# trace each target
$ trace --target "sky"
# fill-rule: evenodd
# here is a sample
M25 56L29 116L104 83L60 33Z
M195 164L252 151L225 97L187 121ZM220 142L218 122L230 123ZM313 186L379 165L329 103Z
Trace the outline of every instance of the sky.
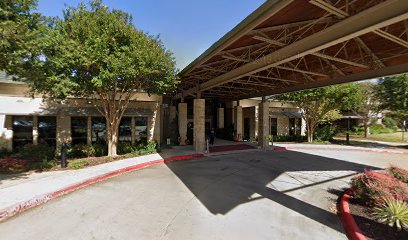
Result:
M203 1L193 0L103 0L104 4L111 8L118 9L128 12L133 16L133 22L136 27L152 35L159 35L166 48L173 52L177 63L177 67L181 70L191 62L256 9L266 0L207 0ZM38 11L47 16L62 16L62 10L67 6L77 6L81 0L39 0L38 7ZM88 2L88 0L83 0L83 2Z

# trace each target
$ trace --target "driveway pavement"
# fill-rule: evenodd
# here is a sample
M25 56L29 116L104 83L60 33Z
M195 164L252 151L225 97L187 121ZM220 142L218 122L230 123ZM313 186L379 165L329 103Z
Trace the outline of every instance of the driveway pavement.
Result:
M387 166L390 160L408 166L408 155L364 152L359 153L353 152L311 151L248 152L236 153L180 162L169 163L125 174L90 186L23 213L0 224L1 238L10 239L185 239L346 239L340 221L334 211L337 191L348 186L348 179L357 171Z

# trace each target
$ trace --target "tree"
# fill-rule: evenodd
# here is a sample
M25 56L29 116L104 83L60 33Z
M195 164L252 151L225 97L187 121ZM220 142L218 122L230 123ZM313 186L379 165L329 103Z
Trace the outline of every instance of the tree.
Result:
M25 76L30 75L27 67L25 59L29 57L31 52L28 49L32 50L36 47L37 37L42 34L45 27L46 18L42 17L39 13L33 12L37 5L37 0L2 0L0 3L0 70L5 71L9 74L13 74L19 76Z
M130 15L122 11L116 10L111 10L99 1L92 1L89 6L82 3L75 7L65 9L63 19L55 18L50 26L46 35L38 41L41 47L41 52L36 53L36 57L31 58L27 61L36 72L27 81L34 93L41 93L50 98L58 100L65 99L69 97L79 97L89 99L106 119L108 155L113 156L117 155L118 129L122 117L130 101L134 99L135 92L145 91L150 94L161 94L174 89L177 83L177 75L174 59L171 52L165 49L158 37L153 37L135 28Z
M276 99L282 101L291 103L298 107L301 111L302 117L306 124L308 142L313 142L313 135L317 126L320 124L329 122L341 118L340 110L345 109L350 109L357 98L358 87L354 84L346 84L344 85L340 85L298 92L288 93L273 97Z
M405 128L404 124L408 119L408 74L395 75L397 76L386 77L379 80L379 85L377 93L377 97L380 99L381 103L380 105L381 109L388 110L392 111L392 115L397 118L400 122L402 128ZM403 139L404 137L404 129L403 132Z
M380 104L377 97L376 98L377 85L373 83L368 82L364 83L358 84L357 92L355 100L356 101L350 102L351 106L351 111L363 120L364 133L364 137L367 138L369 133L369 126L370 122L373 118L377 117L380 110L379 106Z

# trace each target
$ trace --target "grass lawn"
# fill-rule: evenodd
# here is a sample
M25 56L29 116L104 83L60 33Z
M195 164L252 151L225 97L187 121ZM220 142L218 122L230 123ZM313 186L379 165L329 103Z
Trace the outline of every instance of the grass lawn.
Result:
M378 141L389 142L404 143L402 140L402 132L396 132L394 133L386 133L369 135L367 139L365 140L371 140ZM365 139L364 136L356 135L352 135L351 138L356 139ZM405 143L408 143L406 142L408 139L408 134L406 131L405 136Z

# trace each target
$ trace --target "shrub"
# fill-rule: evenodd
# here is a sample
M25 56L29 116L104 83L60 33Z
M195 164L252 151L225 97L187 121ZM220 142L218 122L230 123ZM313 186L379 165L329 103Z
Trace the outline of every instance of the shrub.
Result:
M96 156L97 157L106 155L107 149L105 145L99 144L92 144L94 145L88 144L87 145L81 144L77 144L79 145L74 145L68 148L67 151L67 157L71 159L77 158L92 157Z
M408 186L392 176L385 173L378 172L372 171L364 171L366 172L355 177L351 181L351 188L355 197L361 200L368 205L379 205L383 204L385 199L392 199L399 200L408 201Z
M118 154L126 154L134 152L136 149L136 147L129 142L123 142L118 144L117 149Z
M26 162L23 160L12 157L6 157L0 159L0 172L3 173L15 173L24 171L26 168Z
M97 157L106 156L107 154L107 146L102 144L94 144L93 146L95 153L94 157L95 156Z
M149 142L144 142L138 143L136 146L136 150L133 152L136 153L139 155L144 155L149 154L156 153L158 149L158 145L155 141L151 141Z
M381 124L371 124L370 127L370 133L373 134L391 133L397 132L396 131L395 129L387 128L385 125Z
M34 145L28 144L23 147L17 150L18 152L17 156L22 159L27 161L36 162L50 161L50 160L54 159L55 153L54 149L44 144Z
M404 169L395 166L391 166L388 170L394 177L405 183L408 183L408 171Z
M394 129L398 128L397 125L397 121L392 118L388 117L384 117L382 121L382 122L386 128Z
M314 138L317 140L324 141L329 141L333 140L333 138L338 132L338 128L335 126L326 125L322 127L317 128L314 134Z
M296 135L279 135L275 136L269 135L269 139L270 143L273 139L274 142L302 142L307 140L307 138L306 136Z
M55 161L44 161L40 162L36 162L33 166L34 169L42 171L48 169L49 169L55 166L56 165Z
M88 163L87 159L79 159L81 160L77 160L71 161L69 162L68 165L69 168L78 169L82 168L90 164Z
M350 134L357 135L364 135L364 133L365 133L363 128L357 127L356 128L355 126L351 128Z
M84 148L85 150L85 145L83 144L77 144L79 145L74 145L68 148L67 149L67 157L71 159L74 158L80 158L87 157L87 153L86 155Z
M400 230L403 228L408 230L408 204L405 202L400 200L390 199L386 199L384 203L381 206L374 208L374 215L381 223L385 223L392 227L396 226L397 229Z

